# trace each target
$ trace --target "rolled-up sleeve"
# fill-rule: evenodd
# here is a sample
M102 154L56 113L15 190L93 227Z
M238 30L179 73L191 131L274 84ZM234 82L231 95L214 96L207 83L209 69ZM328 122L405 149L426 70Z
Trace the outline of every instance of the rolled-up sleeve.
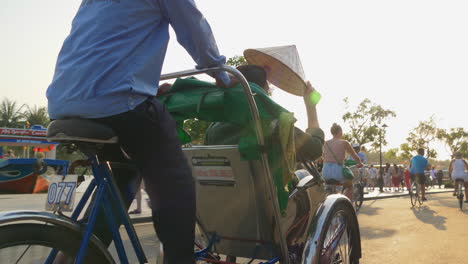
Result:
M205 68L223 65L226 61L225 57L219 54L219 51L210 26L206 19L196 6L195 2L192 0L160 0L162 7L161 9L176 33L178 42L185 48L197 64L197 68ZM219 72L214 75L228 84L229 82L229 78L226 72Z
M313 161L322 156L324 140L324 133L322 129L318 128L307 129L305 134L300 129L295 128L295 140L296 150L299 158Z

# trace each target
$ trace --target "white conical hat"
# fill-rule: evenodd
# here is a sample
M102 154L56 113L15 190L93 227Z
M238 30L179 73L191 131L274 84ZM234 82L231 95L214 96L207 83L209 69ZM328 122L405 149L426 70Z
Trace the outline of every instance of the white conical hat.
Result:
M295 95L302 96L303 92L306 88L305 80L305 76L299 56L298 52L295 45L289 45L287 46L283 46L264 48L250 49L244 50L244 56L248 63L250 64L262 66L267 72L267 77L268 81L275 85L275 86Z

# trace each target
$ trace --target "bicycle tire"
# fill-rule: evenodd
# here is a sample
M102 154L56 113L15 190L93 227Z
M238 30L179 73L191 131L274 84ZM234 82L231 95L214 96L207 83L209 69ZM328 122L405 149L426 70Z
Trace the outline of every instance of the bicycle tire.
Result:
M363 203L364 194L363 189L364 189L361 184L356 184L353 188L353 196L354 206L356 213L360 209Z
M457 196L459 204L460 210L463 210L463 197L464 199L463 191L462 187L463 185L459 183L458 186L458 192Z
M416 189L415 183L414 182L411 186L409 191L411 204L413 208L415 206L417 202Z
M13 258L19 257L21 261L24 256L20 256L22 249L16 248L19 252L15 254L15 247L27 246L25 251L26 253L30 246L40 246L50 248L41 252L46 259L51 249L57 249L66 255L72 257L76 256L78 250L82 239L82 233L59 226L51 225L25 223L27 224L13 224L0 227L0 256L2 256L2 261L8 261L8 263L16 263L16 261L10 261L3 259L3 256L10 256ZM90 241L83 263L115 263L109 261L101 250L94 244ZM34 258L34 263L38 263L36 259L38 255L30 257ZM18 262L21 263L32 263L31 262L24 262Z
M416 185L416 188L417 200L420 206L421 205L423 204L422 197L421 199L422 193L421 186L418 182Z
M351 207L342 202L340 202L335 204L325 222L324 226L327 231L323 232L318 243L318 247L320 250L320 257L319 262L320 264L339 263L344 263L359 264L360 253L352 250L354 247L355 249L360 248L359 229L357 222L353 216L354 212L351 211ZM346 232L342 235L346 234L347 239L350 244L350 252L347 257L347 261L343 261L343 259L334 261L331 261L331 259L323 259L324 248L331 242L326 240L333 236L337 233L329 233L330 228L333 228L334 222L333 222L336 217L342 215L344 220L346 221ZM341 252L334 251L332 255L336 258L341 257Z

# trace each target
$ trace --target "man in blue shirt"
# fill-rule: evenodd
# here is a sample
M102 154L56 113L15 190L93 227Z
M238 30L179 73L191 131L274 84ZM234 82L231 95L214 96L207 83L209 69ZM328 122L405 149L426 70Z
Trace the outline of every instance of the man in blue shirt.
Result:
M410 164L410 169L411 179L414 180L418 181L421 186L422 201L426 201L427 200L425 196L425 180L426 178L424 172L428 165L428 160L424 157L425 151L423 148L419 148L418 151L418 155L415 156L411 159Z
M165 257L170 264L194 263L193 249L195 216L195 189L191 172L180 146L173 119L160 103L154 98L157 93L161 70L169 39L169 25L174 29L178 41L188 52L197 64L197 68L205 68L225 64L225 57L220 55L209 25L192 0L83 0L73 21L71 32L65 40L58 56L54 77L47 91L49 115L51 119L62 119L74 117L91 119L111 127L119 138L119 146L107 146L104 156L107 160L118 161L126 161L120 149L124 150L138 170L138 175L144 178L151 201L156 232L164 247ZM140 178L115 167L113 171L128 206L133 199L137 183L127 184ZM104 243L110 244L111 236L107 231L101 215L97 224L98 235ZM226 73L218 73L214 75L218 84L229 84L229 78Z

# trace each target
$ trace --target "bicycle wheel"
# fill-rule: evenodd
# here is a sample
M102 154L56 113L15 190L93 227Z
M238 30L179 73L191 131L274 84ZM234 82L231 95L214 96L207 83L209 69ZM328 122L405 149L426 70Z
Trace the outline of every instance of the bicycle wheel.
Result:
M34 263L44 263L49 255L52 249L56 249L62 252L68 257L63 263L73 263L81 241L82 234L78 232L58 226L39 224L14 224L0 227L0 258L2 263L15 263L19 264ZM103 252L96 246L90 242L84 262L85 263L114 263L108 260Z
M417 200L420 206L421 205L423 204L422 197L421 199L422 194L421 185L418 183L416 183L416 194Z
M412 208L413 207L416 205L417 201L418 197L417 199L417 195L416 191L417 193L416 183L412 183L409 191Z
M364 196L363 188L361 184L355 184L353 187L353 197L354 207L357 213L361 207L363 202L363 194Z
M463 210L463 202L464 196L462 188L463 184L459 183L458 186L458 191L457 196L459 204L460 210Z
M360 243L358 225L353 216L354 214L347 205L341 202L335 205L325 223L324 226L326 230L322 235L319 241L320 257L319 263L324 264L334 263L353 264L359 264L359 252L357 252Z

